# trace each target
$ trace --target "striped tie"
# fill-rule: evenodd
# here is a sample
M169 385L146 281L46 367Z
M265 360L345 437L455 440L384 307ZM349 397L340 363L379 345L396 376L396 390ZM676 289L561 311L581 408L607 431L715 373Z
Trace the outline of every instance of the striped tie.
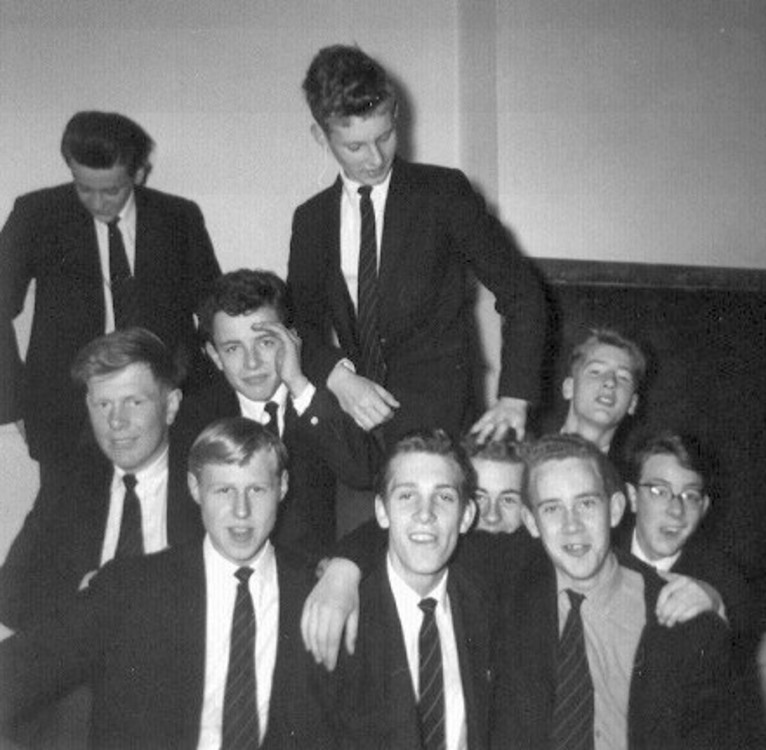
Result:
M557 684L553 720L553 729L552 734L554 750L594 750L594 693L593 684L588 664L580 607L585 597L571 590L566 590L571 606L558 646L557 657Z
M437 602L432 598L425 598L418 604L423 613L423 618L419 634L419 691L418 714L420 723L421 741L423 750L444 750L446 744L445 731L445 704L441 649L438 629L434 614Z
M378 292L377 247L375 215L371 197L371 186L359 187L360 201L361 225L358 278L357 332L360 355L359 369L361 374L380 384L384 384L386 371L380 342L378 312L379 299Z
M118 541L115 553L116 558L139 556L144 555L144 548L142 526L142 515L140 501L135 490L138 481L134 474L126 474L122 477L125 488L122 516Z
M116 329L121 329L138 324L139 307L138 294L135 277L131 273L121 231L117 225L120 221L119 217L108 223L109 266L110 274L110 284Z
M229 662L224 698L221 750L251 750L259 746L259 720L256 695L255 654L256 623L254 607L247 583L254 570L250 567L240 567L235 574L239 582L237 590L231 630Z

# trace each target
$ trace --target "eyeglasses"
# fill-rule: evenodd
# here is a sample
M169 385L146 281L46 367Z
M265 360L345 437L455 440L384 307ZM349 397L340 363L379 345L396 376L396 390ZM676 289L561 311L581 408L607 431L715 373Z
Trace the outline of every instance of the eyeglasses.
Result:
M679 493L673 493L672 489L668 485L649 483L643 483L638 485L641 488L647 490L650 497L655 500L668 504L676 498L680 499L684 506L688 509L697 509L703 504L704 496L701 491L693 489L685 490Z

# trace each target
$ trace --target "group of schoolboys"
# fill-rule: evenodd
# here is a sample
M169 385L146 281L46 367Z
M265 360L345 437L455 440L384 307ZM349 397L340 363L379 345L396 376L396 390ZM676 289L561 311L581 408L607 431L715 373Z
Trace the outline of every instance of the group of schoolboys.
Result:
M63 479L54 469L0 572L0 618L21 632L0 646L0 727L6 731L19 718L84 682L93 685L92 747L458 748L732 747L729 634L745 607L737 576L692 536L710 504L705 475L690 444L677 436L658 437L639 452L634 482L625 488L605 456L621 420L635 410L645 362L639 348L611 331L598 331L575 350L562 391L571 406L561 433L519 446L508 435L523 435L528 404L535 399L541 311L538 285L459 172L407 163L395 156L397 99L381 67L355 48L333 47L317 54L304 86L316 122L313 133L343 167L338 183L296 211L287 289L269 272L208 273L197 314L206 352L223 377L183 399L176 347L141 327L120 327L80 348L71 371L82 388L96 447L80 446ZM462 447L448 436L465 427L470 387L463 306L465 260L497 295L498 308L507 318L499 399L471 428ZM328 553L334 539L334 481L368 487L379 467L374 511L381 533L363 529L342 547L316 588L304 564ZM127 192L143 178L118 162L96 163L66 153L80 201L94 218L116 188ZM563 643L579 646L578 710L563 718ZM371 234L380 252L370 298L359 262ZM636 518L623 551L610 537L629 501ZM139 278L140 190L135 188L132 223L134 275ZM114 226L97 231L100 256L112 255ZM126 185L95 185L106 169ZM105 294L111 314L123 303ZM640 560L664 570L662 579Z

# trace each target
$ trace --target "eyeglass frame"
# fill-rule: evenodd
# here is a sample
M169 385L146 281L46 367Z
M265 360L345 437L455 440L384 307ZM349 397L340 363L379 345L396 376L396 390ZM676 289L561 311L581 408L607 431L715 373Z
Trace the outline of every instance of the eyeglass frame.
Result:
M706 496L704 490L690 489L683 490L678 493L674 493L669 485L661 483L651 482L646 482L636 485L640 488L644 488L649 490L649 496L654 500L662 500L666 505L677 498L680 500L684 508L697 510L702 509ZM699 497L696 499L690 499L687 493L693 493Z

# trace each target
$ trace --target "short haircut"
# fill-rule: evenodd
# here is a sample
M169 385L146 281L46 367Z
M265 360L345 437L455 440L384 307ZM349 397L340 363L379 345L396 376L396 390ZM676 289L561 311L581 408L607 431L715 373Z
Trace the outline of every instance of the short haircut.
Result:
M630 460L631 480L638 482L645 463L653 455L673 455L682 467L698 474L701 478L706 489L712 482L716 472L715 460L702 443L694 436L666 430L649 436L644 439L631 451Z
M210 293L198 308L199 330L204 340L213 343L213 324L215 316L219 311L233 317L254 312L263 307L267 306L275 309L282 323L288 326L292 324L292 312L288 300L285 282L272 272L261 270L240 269L218 277L212 285Z
M376 112L381 105L396 106L396 91L382 66L356 46L335 45L321 49L311 62L303 83L303 90L314 119L326 132L329 127L329 120L357 116L366 117Z
M71 369L71 375L75 382L86 387L91 378L113 374L133 364L144 364L148 366L157 380L168 388L173 389L178 387L183 378L183 371L161 339L153 333L143 328L135 327L112 332L95 339L81 349L76 356Z
M95 111L85 111L75 114L67 124L61 141L61 153L68 165L73 160L84 166L95 169L109 169L117 165L124 165L131 176L135 176L139 169L149 167L149 157L154 146L153 140L138 124L121 114Z
M646 356L640 346L617 331L609 328L595 328L590 329L586 338L574 346L569 361L569 375L573 375L575 369L587 356L589 350L593 347L599 345L607 345L621 349L627 353L631 360L631 369L635 382L636 390L640 386L646 376L647 366Z
M279 438L260 424L242 416L216 420L208 425L195 440L190 450L188 461L188 470L199 479L205 466L211 464L245 466L259 451L270 451L276 456L278 473L281 475L287 467L288 461L287 449Z
M514 434L511 430L504 438L480 441L475 434L469 434L464 437L461 443L469 459L483 459L499 463L516 464L523 464L520 443L515 440Z
M465 451L460 444L456 442L441 428L431 430L419 430L408 434L395 443L388 451L376 483L376 493L385 500L386 496L386 488L390 480L391 467L395 459L400 455L416 453L422 453L442 456L451 461L456 465L461 475L458 489L461 505L465 506L474 496L476 488L476 473Z
M530 497L531 476L533 471L542 465L551 461L558 461L574 458L590 461L594 466L603 483L605 493L610 497L615 493L624 491L624 486L617 471L609 459L595 444L576 434L549 434L522 446L522 453L525 465L522 483L522 498L524 503L531 511L534 507Z

